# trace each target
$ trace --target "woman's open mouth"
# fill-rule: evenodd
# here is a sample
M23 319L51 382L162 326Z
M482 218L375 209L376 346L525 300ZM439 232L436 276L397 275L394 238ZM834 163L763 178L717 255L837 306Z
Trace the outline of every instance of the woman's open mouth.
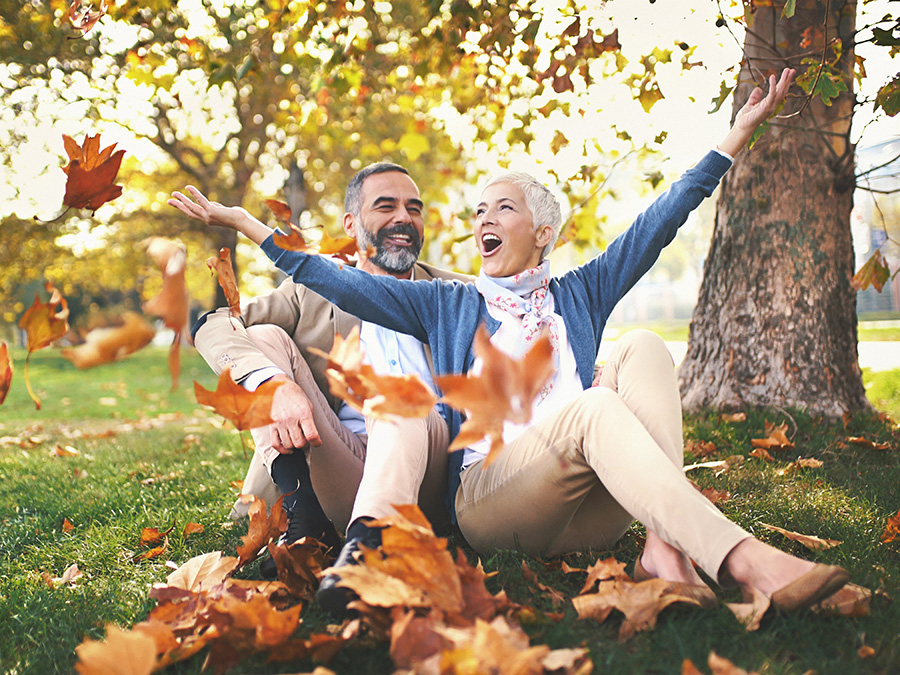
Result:
M490 255L502 245L502 241L496 234L490 233L485 233L482 237L482 249L484 255Z

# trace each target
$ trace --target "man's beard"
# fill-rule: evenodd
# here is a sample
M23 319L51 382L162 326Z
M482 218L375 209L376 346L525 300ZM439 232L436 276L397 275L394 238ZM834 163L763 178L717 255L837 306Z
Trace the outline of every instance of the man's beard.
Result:
M417 230L412 225L403 224L390 227L385 227L374 234L364 227L358 228L357 245L361 253L373 247L376 253L368 259L374 264L389 273L398 274L405 274L411 269L417 260L422 247L422 241ZM408 235L411 245L407 247L399 247L387 242L388 237L397 234Z

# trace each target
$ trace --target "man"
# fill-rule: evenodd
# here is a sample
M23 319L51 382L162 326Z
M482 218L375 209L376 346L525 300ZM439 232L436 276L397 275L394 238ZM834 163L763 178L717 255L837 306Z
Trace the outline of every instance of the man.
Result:
M328 353L336 335L346 336L354 326L361 326L361 343L377 372L417 373L433 386L428 349L413 338L356 319L304 287L287 280L271 293L249 300L236 321L225 307L200 318L193 330L194 345L216 373L229 366L233 378L251 391L269 379L282 382L273 400L271 425L250 431L257 447L244 485L244 493L263 495L269 504L277 496L271 488L273 481L283 498L290 526L280 542L287 544L309 535L336 549L340 541L334 528L347 529L348 542L338 564L348 562L360 543L374 546L380 543L380 531L363 526L370 519L388 515L394 503L418 503L437 526L448 521L445 507L448 430L436 410L425 420L368 420L330 394L325 375L326 360L307 351L312 346ZM346 234L356 239L361 252L374 248L375 254L360 261L358 268L375 276L388 275L401 279L464 278L417 262L424 238L423 205L416 185L402 166L384 162L365 167L352 178L346 192L343 224ZM193 199L176 192L168 203L186 214L212 224L257 221L243 209L210 202L195 188L187 187ZM265 576L275 576L275 565L267 558L260 567ZM378 446L379 452L367 455L367 448Z

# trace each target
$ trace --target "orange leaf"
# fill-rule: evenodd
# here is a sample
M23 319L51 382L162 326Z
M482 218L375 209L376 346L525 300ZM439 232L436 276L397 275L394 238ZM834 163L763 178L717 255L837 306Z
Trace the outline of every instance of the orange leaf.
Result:
M426 417L438 399L417 374L391 375L379 375L368 365L363 363L364 355L359 344L359 327L355 326L345 340L337 334L330 354L314 348L309 348L310 352L327 359L326 375L328 379L331 393L345 401L349 405L367 416L380 417L391 415L414 418Z
M689 452L697 457L708 457L716 453L717 449L714 443L710 441L706 441L690 439L684 447L684 452Z
M582 595L588 592L599 582L607 580L632 580L625 571L626 564L617 561L614 556L606 559L597 561L586 570L588 577L578 595Z
M113 152L114 144L99 152L99 134L92 136L86 136L80 149L71 138L63 135L64 144L71 161L62 169L67 175L66 189L63 200L64 205L73 208L87 208L95 211L105 203L113 200L122 194L122 186L114 184L125 153L124 149Z
M269 379L252 392L234 382L230 374L230 367L221 372L215 392L208 391L195 381L194 386L197 403L211 407L218 413L230 421L240 430L244 430L264 426L272 423L271 413L272 401L275 392L283 383Z
M111 623L107 627L107 636L104 642L87 639L76 648L78 660L74 667L80 675L148 675L153 671L156 664L156 642L153 637L141 631L123 631Z
M141 546L145 546L157 544L160 541L166 536L171 533L175 526L175 520L173 517L173 523L168 530L160 533L157 528L143 528L141 533L140 544Z
M794 444L787 438L786 433L788 427L786 422L777 426L765 420L765 432L767 437L763 439L751 439L751 443L754 448L760 448L764 450L789 450L794 448Z
M229 312L232 317L237 317L241 315L240 301L240 297L232 263L230 251L228 248L224 247L220 249L218 257L210 257L206 262L207 266L218 273L218 281L223 290L229 306Z
M276 219L286 224L290 224L292 212L289 206L285 203L281 201L273 199L266 199L264 202L273 213Z
M328 233L323 231L322 237L319 243L319 253L325 255L331 255L348 263L350 258L358 252L356 240L350 237L342 236L333 239Z
M486 437L491 441L490 451L484 463L485 467L491 463L503 445L503 425L505 421L524 424L531 420L533 402L553 372L550 340L546 332L540 337L530 351L520 360L516 360L492 346L486 330L482 325L476 334L474 344L475 355L483 363L480 375L445 375L436 377L437 384L445 391L441 400L456 409L465 411L467 419L449 450L461 449Z
M13 364L9 356L7 342L0 342L0 405L4 402L11 385L13 370Z
M873 594L871 590L852 583L849 583L835 593L811 608L817 612L834 616L854 617L856 618L866 616L870 613L870 602Z
M811 550L815 551L828 549L842 544L842 541L834 540L824 539L811 535L806 535L790 531L763 523L759 524L766 529L780 533L790 540L797 541Z
M898 513L888 519L885 529L881 537L881 542L886 543L900 539L900 509Z
M265 499L255 499L250 505L248 510L249 522L248 533L242 539L242 544L237 547L239 562L241 566L256 559L263 548L287 529L287 518L282 506L283 495L275 501L267 517Z
M159 294L143 304L143 312L160 318L167 327L177 332L182 332L187 325L188 317L188 296L185 283L186 249L182 244L159 237L153 237L144 241L148 252L163 274L163 285Z
M105 0L101 0L99 10L94 11L91 5L84 7L81 0L74 0L70 6L68 14L70 21L76 30L80 31L84 37L96 24L102 16L106 13L107 7Z
M871 441L863 437L848 437L847 442L867 448L878 450L886 450L890 449L890 445L887 443L879 443Z
M62 531L66 533L70 532L74 529L74 525L70 522L68 518L64 518L64 520L62 526Z
M67 320L69 313L68 305L65 299L53 285L47 282L44 288L52 295L47 303L41 303L36 293L34 303L23 315L19 320L18 327L26 331L28 353L25 364L25 382L27 391L34 402L37 410L41 410L41 403L31 386L29 376L29 364L31 355L34 351L47 347L53 342L63 337L68 330L68 324Z
M76 368L83 369L116 361L142 348L151 342L155 334L155 329L151 326L137 313L128 311L122 315L122 326L98 328L91 331L85 338L85 343L75 347L61 350L61 355L72 362Z
M761 447L757 447L748 454L753 457L761 459L767 462L772 462L775 460L766 449Z
M742 412L736 412L738 413L726 414L724 413L719 415L720 421L728 423L744 422L747 418L746 413Z
M287 588L290 593L296 597L311 601L314 597L322 571L327 567L325 560L325 553L322 546L317 540L308 537L304 537L286 546L273 542L268 545L268 549L276 565L278 572L278 578Z
M168 547L168 537L165 537L162 545L150 549L140 554L133 558L133 561L146 560L156 557L167 551Z
M189 522L185 527L182 534L183 538L186 538L192 534L201 533L204 531L204 526L200 524L192 522Z
M880 293L890 277L890 270L879 248L862 266L851 279L851 285L856 291L864 290L871 285Z
M301 229L292 223L289 223L291 232L286 236L277 231L273 234L273 243L277 246L285 250L303 252L313 254L317 251L308 244L302 234Z
M462 675L466 673L544 673L543 661L552 651L545 645L529 646L529 638L518 625L505 617L499 616L489 623L478 619L474 626L460 628L436 625L434 629L450 643L453 647L442 652L440 662L441 672Z

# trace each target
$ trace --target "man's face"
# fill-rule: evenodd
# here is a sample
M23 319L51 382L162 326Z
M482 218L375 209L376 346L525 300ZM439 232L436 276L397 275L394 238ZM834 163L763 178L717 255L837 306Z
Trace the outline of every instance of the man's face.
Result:
M417 187L408 175L395 171L370 175L362 184L362 205L359 219L353 219L355 232L349 234L356 237L358 247L362 252L374 247L375 253L366 261L391 274L406 274L415 263L422 248L424 235L423 206Z

